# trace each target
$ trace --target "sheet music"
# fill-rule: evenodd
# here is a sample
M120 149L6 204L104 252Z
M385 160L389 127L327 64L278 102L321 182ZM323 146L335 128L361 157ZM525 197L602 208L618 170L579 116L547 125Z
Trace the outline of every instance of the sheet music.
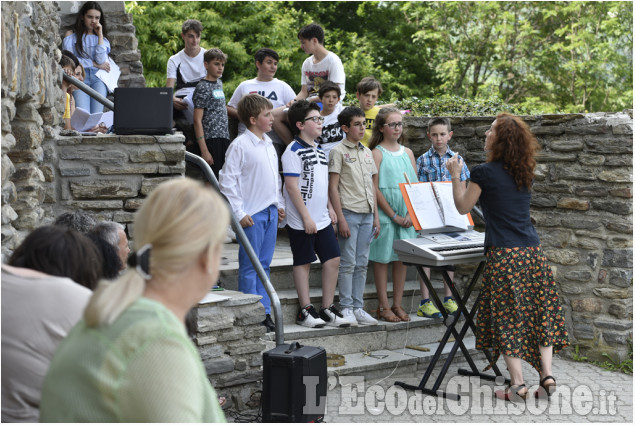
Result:
M422 228L440 228L445 226L440 216L437 203L434 198L431 185L429 184L407 184L405 187L410 201L416 216Z
M109 93L114 92L114 89L117 88L118 80L121 74L120 68L118 66L109 56L108 59L110 67L110 71L107 71L100 69L96 72L96 76L107 86Z
M468 229L469 221L466 215L461 215L455 207L451 183L444 183L436 182L435 185L439 201L441 202L444 213L445 226L452 226L466 230Z
M71 118L71 127L78 131L83 132L89 131L100 123L104 123L108 129L113 125L113 111L109 111L104 113L100 112L92 114L81 108L77 107Z

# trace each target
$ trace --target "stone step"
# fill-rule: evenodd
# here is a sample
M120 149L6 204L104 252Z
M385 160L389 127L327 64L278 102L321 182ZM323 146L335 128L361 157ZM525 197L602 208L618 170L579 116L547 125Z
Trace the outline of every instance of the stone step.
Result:
M381 321L376 325L371 325L343 328L326 327L317 329L309 328L294 324L284 324L284 343L298 342L303 345L324 347L330 354L347 354L380 350L395 350L404 349L407 345L422 346L438 342L442 337L446 329L443 319L434 319L424 318L413 315L411 322L402 322L392 323ZM262 338L268 342L269 348L274 348L275 334L271 331ZM459 331L465 321L460 318L456 328ZM472 332L468 332L466 336L471 336Z
M295 318L300 307L298 300L296 289L278 290L277 292L282 309L285 326L288 324L295 324ZM407 281L405 285L402 306L411 316L416 315L416 311L420 301L420 287L418 281ZM377 293L374 283L366 284L364 292L364 309L373 315L378 306ZM322 303L322 291L321 287L310 287L309 292L310 300L318 310ZM433 280L433 286L441 298L443 291L443 285L441 281ZM392 287L392 283L388 283L388 302L392 303L393 292ZM335 304L339 306L339 291L336 289L334 300Z

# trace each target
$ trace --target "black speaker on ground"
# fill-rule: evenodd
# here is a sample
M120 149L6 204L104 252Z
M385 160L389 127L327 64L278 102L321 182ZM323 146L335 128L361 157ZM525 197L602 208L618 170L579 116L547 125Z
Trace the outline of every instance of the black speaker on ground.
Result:
M319 422L323 420L326 406L327 370L326 351L321 347L303 346L295 342L289 345L283 344L269 351L263 353L263 382L262 405L263 422L294 422L298 423Z

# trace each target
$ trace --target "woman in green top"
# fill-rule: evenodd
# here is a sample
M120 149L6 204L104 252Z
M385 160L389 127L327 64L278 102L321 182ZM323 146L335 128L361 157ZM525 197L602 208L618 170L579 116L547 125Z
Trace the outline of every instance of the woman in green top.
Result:
M135 218L134 229L135 252L131 256L131 268L115 282L102 282L91 298L82 319L60 345L52 361L44 382L40 412L40 422L225 422L224 416L196 348L187 336L184 324L186 314L211 288L218 278L222 244L230 215L219 195L191 179L177 179L159 185L145 201ZM206 225L212 217L215 225Z

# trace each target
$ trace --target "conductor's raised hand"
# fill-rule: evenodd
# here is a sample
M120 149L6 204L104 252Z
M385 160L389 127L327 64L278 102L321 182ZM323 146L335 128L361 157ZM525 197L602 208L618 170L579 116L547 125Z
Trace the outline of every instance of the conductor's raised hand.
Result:
M456 154L446 161L445 165L448 170L453 178L460 178L460 174L463 167L463 160L459 156L457 152Z

